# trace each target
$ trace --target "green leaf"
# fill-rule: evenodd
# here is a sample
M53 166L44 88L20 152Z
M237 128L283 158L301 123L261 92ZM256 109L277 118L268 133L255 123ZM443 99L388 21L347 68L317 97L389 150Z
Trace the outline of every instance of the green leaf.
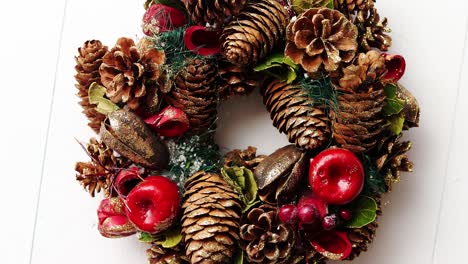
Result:
M363 154L361 158L364 167L365 173L365 184L363 190L361 194L374 196L386 192L386 187L385 180L379 171L376 166L375 161L368 156Z
M346 225L346 227L351 228L360 228L375 221L377 214L377 205L376 201L372 198L367 196L361 196L351 203L350 208L353 213L353 217Z
M162 247L167 248L171 248L176 246L182 241L182 237L181 230L178 226L177 228L173 228L167 231L163 234L165 238L164 242L162 243Z
M88 90L88 96L90 104L92 104L96 105L96 110L100 113L106 115L110 113L119 109L120 109L118 106L111 101L109 99L105 98L106 88L94 82L90 86Z
M329 0L328 4L326 6L327 8L334 9L334 0Z
M395 135L400 135L403 129L404 123L405 120L403 116L399 115L394 115L389 118L390 124L390 131Z
M402 111L406 103L402 100L397 98L396 96L398 88L395 84L387 84L384 89L384 90L386 97L386 103L383 109L383 113L387 116L398 114Z
M139 235L138 240L143 243L151 243L155 241L158 238L149 233L144 232L140 232Z
M264 72L269 75L274 77L282 81L286 81L288 83L292 83L297 77L297 71L299 70L299 66L294 63L290 58L285 56L281 53L277 53L270 56L261 64L256 66L254 70L258 72Z
M243 264L243 251L240 249L238 249L237 253L234 260L234 264Z
M257 203L257 193L258 189L253 172L247 168L243 167L232 166L221 169L221 174L226 181L235 188L240 195L241 199L244 204L244 210L251 207Z

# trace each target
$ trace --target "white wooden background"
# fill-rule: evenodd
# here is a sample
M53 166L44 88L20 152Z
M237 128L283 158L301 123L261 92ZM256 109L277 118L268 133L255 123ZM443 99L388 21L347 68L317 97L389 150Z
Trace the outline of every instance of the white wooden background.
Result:
M135 238L112 240L101 238L96 229L96 207L99 201L89 197L74 180L74 161L88 159L73 138L85 141L93 134L86 126L75 97L73 59L77 49L85 40L96 38L111 46L119 36L141 37L140 19L144 11L141 1L101 0L35 1L31 0L11 1L2 0L0 7L0 114L2 122L0 126L0 205L0 264L145 263L144 246L138 244ZM468 178L466 169L468 142L466 138L468 109L468 37L468 5L466 0L378 0L379 11L389 18L394 44L392 52L405 55L408 63L407 73L401 82L418 97L422 108L421 126L406 135L415 142L411 157L416 162L415 173L404 176L402 183L388 196L378 235L370 251L353 263L364 264L378 263L383 264L467 264L466 255L468 248ZM258 96L254 95L222 106L220 129L224 136L219 138L221 145L228 148L252 145L259 146L261 152L268 153L287 142L274 130Z

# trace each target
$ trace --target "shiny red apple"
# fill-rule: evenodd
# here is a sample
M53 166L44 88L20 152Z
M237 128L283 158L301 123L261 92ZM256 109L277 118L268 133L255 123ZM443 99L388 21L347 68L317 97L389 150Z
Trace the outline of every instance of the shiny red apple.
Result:
M178 186L174 182L167 178L162 176L150 176L131 190L127 197L127 214L130 220L139 230L150 233L155 234L165 231L173 224L177 217L179 209L180 198Z
M336 148L334 149L328 149L320 153L310 161L309 182L313 193L328 204L332 204L339 205L348 203L355 199L363 189L364 181L364 168L358 157L350 151L345 149Z

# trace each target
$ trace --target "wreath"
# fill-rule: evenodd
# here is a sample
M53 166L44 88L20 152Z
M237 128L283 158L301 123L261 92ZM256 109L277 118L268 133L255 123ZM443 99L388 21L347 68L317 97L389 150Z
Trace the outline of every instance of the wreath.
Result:
M150 263L324 263L328 260L352 260L369 247L377 228L377 216L381 214L381 198L400 178L400 173L412 171L413 163L406 157L412 143L399 140L403 131L419 125L419 107L415 97L398 82L406 70L404 57L385 53L392 43L386 18L381 20L372 0L211 0L149 0L144 4L143 31L146 36L136 42L129 38L119 38L114 47L109 48L97 40L86 41L76 55L76 75L78 96L90 126L99 136L82 145L91 161L76 163L76 180L94 197L97 192L105 195L98 209L98 230L104 237L115 238L138 234L140 242L150 244L147 252ZM246 95L258 89L275 127L286 135L291 143L268 155L258 155L255 146L222 154L214 140L218 104L233 97Z

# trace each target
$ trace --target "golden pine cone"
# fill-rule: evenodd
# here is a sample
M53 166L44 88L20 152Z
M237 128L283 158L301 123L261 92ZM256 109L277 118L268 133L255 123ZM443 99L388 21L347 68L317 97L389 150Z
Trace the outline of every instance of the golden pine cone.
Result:
M242 224L240 230L241 246L244 251L248 261L252 263L273 264L277 264L281 263L286 264L292 255L295 242L294 232L290 226L280 222L277 218L277 208L267 204L263 204L257 208L251 209L242 219Z
M311 8L318 8L327 6L327 5L329 2L329 0L291 0L291 7L294 11L298 15L306 11Z
M386 17L381 22L380 16L376 8L371 8L358 11L353 23L357 26L359 32L358 41L360 50L367 51L373 48L379 49L383 51L387 51L392 44L392 38L388 34L392 30L387 26L388 22Z
M153 243L151 247L147 250L148 262L150 264L185 264L189 263L187 258L185 255L184 245L180 242L177 246L170 248L165 248L159 243Z
M285 55L291 58L297 64L301 64L305 71L313 76L323 70L327 72L333 72L339 69L342 64L350 62L354 57L358 46L356 41L358 32L355 26L339 11L326 8L312 8L298 16L297 20L289 24L287 28L287 43L285 51Z
M354 152L364 152L369 150L376 146L378 138L382 136L388 125L381 112L385 103L386 98L383 85L380 81L380 77L386 72L384 60L377 51L369 51L367 54L361 53L353 64L343 70L344 75L339 81L339 85L335 88L341 93L338 97L338 105L336 111L332 113L333 119L333 137L339 146Z
M238 15L246 3L246 0L212 0L208 1L202 0L182 0L188 12L191 16L192 21L197 24L205 26L208 23L217 27L223 25L226 19Z
M257 73L256 75L252 69L251 69L232 64L228 62L224 61L220 61L218 67L218 86L220 98L226 100L232 97L237 96L247 95L249 94L260 85L260 80Z
M216 68L212 62L196 58L197 59L189 59L185 68L175 77L173 90L168 96L167 100L169 104L184 111L187 115L190 123L190 130L195 133L204 132L210 129L214 129L217 112L217 102L216 81L217 73Z
M184 211L182 218L182 232L186 246L186 254L191 264L227 264L231 263L236 250L236 245L239 238L238 234L241 211L241 202L239 196L235 191L219 174L213 173L207 173L202 171L196 173L190 177L185 184L185 201L182 207Z
M266 87L263 92L263 100L268 110L273 121L273 125L283 133L287 133L289 141L294 144L299 148L307 150L316 150L326 146L330 138L330 126L328 116L319 108L314 106L314 102L303 88L298 85L290 85L277 80L272 80Z
M352 13L357 10L365 10L373 7L374 5L375 0L334 0L334 9L338 10L341 12L345 14Z
M242 12L224 28L221 39L221 51L223 55L229 62L239 65L255 65L261 60L272 53L270 52L282 43L288 22L289 24L289 16L287 11L281 4L276 1L260 0L248 4Z
M407 152L412 148L412 143L409 141L400 142L401 134L398 136L393 136L385 137L381 139L378 145L377 152L375 156L377 156L376 163L377 168L383 176L385 178L387 190L391 191L393 183L398 183L400 180L401 172L412 172L414 164L408 159Z
M257 148L250 146L244 150L235 149L225 154L224 159L224 166L229 167L236 166L240 167L244 167L253 171L258 165L266 156L264 155L256 155Z
M112 49L103 58L103 62L100 67L101 81L107 90L106 95L115 103L124 103L130 108L134 110L138 108L141 101L147 93L147 88L155 85L160 75L160 65L164 63L165 57L164 53L155 49L148 49L140 52L132 39L126 38L120 38Z
M101 123L106 117L106 116L96 111L96 105L89 104L88 91L90 85L94 82L101 83L100 80L99 68L102 63L102 57L108 52L108 48L102 44L99 40L88 40L78 50L79 55L75 57L76 64L75 68L76 72L75 78L77 82L76 87L78 90L77 96L81 99L79 104L82 106L84 115L85 114L89 121L88 125L98 134Z

